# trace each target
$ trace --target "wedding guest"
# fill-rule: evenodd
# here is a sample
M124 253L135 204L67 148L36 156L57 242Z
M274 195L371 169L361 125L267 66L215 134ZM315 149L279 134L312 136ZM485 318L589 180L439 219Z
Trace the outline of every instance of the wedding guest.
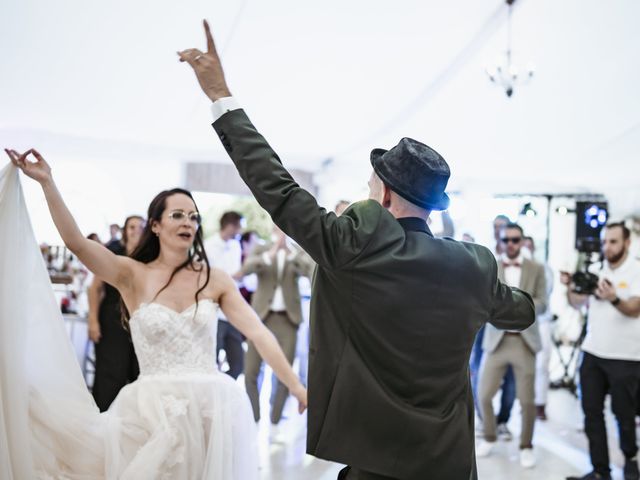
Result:
M95 360L95 372L92 393L100 411L106 411L123 387L137 378L139 373L139 366L129 332L124 327L122 322L121 299L120 295L115 288L95 275L88 289L88 328L89 338L94 342ZM107 248L117 255L124 255L129 256L137 247L145 225L144 217L133 215L126 218L124 225L122 239L112 243Z

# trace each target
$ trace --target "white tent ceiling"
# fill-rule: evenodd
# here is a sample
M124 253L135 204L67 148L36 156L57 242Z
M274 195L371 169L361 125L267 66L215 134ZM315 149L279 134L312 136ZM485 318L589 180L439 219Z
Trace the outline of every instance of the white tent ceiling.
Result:
M198 159L223 161L225 154L211 130L208 104L187 66L176 61L176 49L205 46L200 19L209 18L221 52L231 89L288 165L318 171L335 193L357 191L368 175L368 151L375 146L391 147L402 135L415 137L438 149L453 166L452 190L481 189L488 191L631 191L639 185L640 117L640 29L640 3L636 0L517 0L513 18L514 63L536 65L536 75L530 84L519 88L510 100L485 77L484 68L506 49L506 8L502 0L464 0L453 2L429 0L300 2L295 0L171 1L1 0L0 56L2 63L0 98L0 142L22 149L36 143L51 156L81 158L107 165L114 156L129 162L137 158L128 147L133 144L150 153L164 148L176 162ZM66 144L82 138L87 152Z

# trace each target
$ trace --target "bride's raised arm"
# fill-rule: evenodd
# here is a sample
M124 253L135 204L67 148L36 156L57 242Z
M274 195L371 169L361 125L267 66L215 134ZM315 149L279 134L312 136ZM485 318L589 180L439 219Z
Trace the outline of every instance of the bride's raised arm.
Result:
M303 412L307 405L307 392L289 363L272 332L268 330L255 312L247 303L241 295L235 283L230 276L217 268L213 277L217 287L223 289L218 302L228 320L250 341L254 344L259 354L273 370L276 375L287 387L291 394L295 396L299 403L299 413Z
M33 148L21 154L14 150L5 149L13 164L22 170L26 175L35 180L42 186L52 219L64 243L80 260L83 264L97 276L119 289L124 287L126 289L132 277L133 260L123 256L118 256L99 243L88 239L82 234L56 186L52 176L51 169L40 153ZM31 154L36 160L34 161L28 158Z

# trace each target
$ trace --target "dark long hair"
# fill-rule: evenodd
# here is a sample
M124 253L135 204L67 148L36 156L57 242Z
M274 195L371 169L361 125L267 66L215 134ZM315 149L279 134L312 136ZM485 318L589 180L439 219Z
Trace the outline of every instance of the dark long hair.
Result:
M160 192L152 201L149 206L147 216L147 222L137 248L131 253L130 257L143 263L150 263L160 255L160 244L158 236L152 230L154 221L160 222L165 211L167 198L177 194L182 194L187 196L195 203L193 196L188 190L177 188ZM195 295L196 313L199 294L207 287L210 279L210 265L204 247L202 229L199 225L196 231L193 244L189 251L187 259L174 269L168 281L154 296L152 301L156 299L160 293L168 287L177 272L190 266L200 272L204 269L206 273L206 280L203 286L197 290ZM124 326L128 326L130 314L121 298L121 307ZM197 205L195 210L199 213Z

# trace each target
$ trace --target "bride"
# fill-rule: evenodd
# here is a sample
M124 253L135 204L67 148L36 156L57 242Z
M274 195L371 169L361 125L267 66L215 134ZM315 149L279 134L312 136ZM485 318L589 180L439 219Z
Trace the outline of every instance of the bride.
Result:
M216 309L221 307L227 317L254 345L298 401L301 414L306 406L307 394L273 337L240 295L233 280L221 270L210 267L203 246L199 212L189 191L178 189L160 192L149 206L147 225L138 247L130 257L119 256L82 235L54 183L49 165L35 149L22 153L5 149L13 164L41 185L54 222L66 246L95 274L117 288L126 306L124 320L130 330L140 365L140 379L124 387L108 411L101 415L82 384L79 367L70 360L68 341L52 325L57 314L42 262L33 261L35 242L30 227L23 225L26 211L15 169L9 165L0 176L0 241L8 240L1 253L0 338L14 334L12 341L0 339L0 478L84 479L189 479L250 480L258 477L255 425L246 393L229 377L216 370L215 350ZM5 283L8 269L23 280ZM15 235L23 235L19 243L10 241Z

